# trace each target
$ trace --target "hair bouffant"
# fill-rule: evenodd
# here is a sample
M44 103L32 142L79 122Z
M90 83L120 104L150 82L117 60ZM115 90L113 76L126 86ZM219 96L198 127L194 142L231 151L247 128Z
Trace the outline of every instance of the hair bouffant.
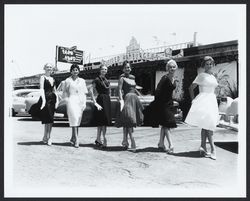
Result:
M214 64L212 65L215 65L215 63L214 59L210 56L205 56L203 59L202 63L201 64L202 67L204 67L206 62L209 61L210 61Z
M72 64L70 68L70 72L72 72L74 68L77 68L79 72L80 70L80 69L78 65L76 64Z
M131 68L131 63L129 61L125 60L122 65L124 70L124 68L125 68L127 64L129 64Z

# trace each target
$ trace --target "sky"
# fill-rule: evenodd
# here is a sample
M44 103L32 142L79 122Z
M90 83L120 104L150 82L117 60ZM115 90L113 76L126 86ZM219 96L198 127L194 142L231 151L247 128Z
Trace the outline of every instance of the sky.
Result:
M5 4L5 72L12 78L28 76L44 72L43 67L45 63L50 63L55 64L56 46L70 47L77 46L77 49L84 51L86 56L91 55L91 58L125 53L130 40L134 36L142 49L151 48L164 45L170 45L185 42L189 42L193 40L194 32L197 32L197 41L203 45L234 40L241 40L244 29L245 9L245 5L235 5L231 4L217 5L189 5L185 4L173 5L168 4L156 5L86 5L82 4L76 5L52 5L34 5L30 4L11 5ZM58 70L69 70L70 64L58 63Z

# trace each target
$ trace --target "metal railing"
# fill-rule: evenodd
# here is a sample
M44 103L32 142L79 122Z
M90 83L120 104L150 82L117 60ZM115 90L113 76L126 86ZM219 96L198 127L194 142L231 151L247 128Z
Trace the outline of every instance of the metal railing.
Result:
M145 49L141 49L140 52L143 53L160 53L165 51L166 49L177 50L188 48L193 46L193 41L189 42L181 43L178 44L162 46L151 48ZM113 58L120 56L126 55L126 53L121 53L119 54L111 55L107 56L92 58L91 58L89 63L99 62L104 61L106 61Z

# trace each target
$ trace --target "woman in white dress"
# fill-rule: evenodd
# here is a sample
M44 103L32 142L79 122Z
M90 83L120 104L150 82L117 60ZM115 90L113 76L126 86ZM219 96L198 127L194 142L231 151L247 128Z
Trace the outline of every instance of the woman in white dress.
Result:
M215 160L216 158L216 152L214 143L213 138L213 133L219 120L219 113L217 101L215 93L214 94L215 89L218 85L217 81L213 74L212 75L211 68L215 65L213 58L209 56L205 56L202 65L205 71L197 76L189 88L190 96L192 101L192 105L190 109L186 118L185 122L191 125L196 126L201 128L201 141L200 154L206 157L209 157ZM211 154L208 154L206 147L206 141L207 137L211 147ZM199 85L199 93L194 99L194 94L193 90Z
M64 95L62 96L66 97L67 101L67 111L70 127L72 127L72 136L70 142L77 148L79 147L78 134L78 128L80 125L82 117L83 112L86 107L86 95L88 92L86 85L85 80L81 78L80 79L78 75L80 71L79 65L73 64L70 69L71 75L70 77L65 80L64 89Z

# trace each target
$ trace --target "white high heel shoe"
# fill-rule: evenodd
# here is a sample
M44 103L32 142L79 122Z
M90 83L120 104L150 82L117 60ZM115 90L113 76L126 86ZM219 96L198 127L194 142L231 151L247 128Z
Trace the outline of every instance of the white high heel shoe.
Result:
M209 157L210 157L210 153L209 153L202 147L199 148L200 156Z

